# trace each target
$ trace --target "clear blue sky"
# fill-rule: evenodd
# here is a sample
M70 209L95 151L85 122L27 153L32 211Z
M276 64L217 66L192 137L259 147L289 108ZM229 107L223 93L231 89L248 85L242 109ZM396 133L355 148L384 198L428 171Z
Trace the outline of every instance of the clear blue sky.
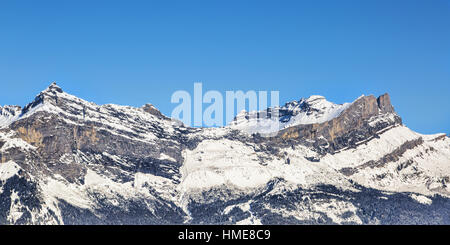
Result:
M407 126L421 133L450 132L450 0L418 0L299 1L226 0L140 1L36 1L0 0L0 104L13 104L24 105L54 80L66 91L98 104L111 103L140 106L150 101L168 116L176 105L170 103L170 95L178 89L193 91L193 82L203 82L205 90L280 90L280 103L319 93L337 103L350 102L362 94L379 94L389 92L395 107Z

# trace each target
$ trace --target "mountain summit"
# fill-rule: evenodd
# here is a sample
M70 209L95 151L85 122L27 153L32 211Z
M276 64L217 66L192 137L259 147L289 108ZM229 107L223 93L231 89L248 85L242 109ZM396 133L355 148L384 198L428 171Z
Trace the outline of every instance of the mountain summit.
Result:
M194 128L186 127L163 115L151 103L139 108L109 104L98 105L69 94L53 83L24 108L13 106L0 107L0 224L450 224L450 140L445 134L423 135L412 131L405 126L391 104L389 95L373 96L361 96L351 103L335 104L318 95L290 102L278 108L279 113L272 116L273 108L258 112L241 112L229 126L221 128ZM274 134L264 135L275 121L278 126Z

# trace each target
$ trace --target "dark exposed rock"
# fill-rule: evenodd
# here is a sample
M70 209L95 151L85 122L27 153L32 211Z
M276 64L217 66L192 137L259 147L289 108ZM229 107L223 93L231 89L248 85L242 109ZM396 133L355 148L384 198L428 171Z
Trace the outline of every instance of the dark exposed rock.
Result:
M320 158L319 158L312 156L311 157L305 156L304 158L308 160L308 161L315 162L320 162Z
M396 115L390 102L389 95L386 94L379 97L378 99L373 96L365 96L361 97L353 103L337 117L323 123L305 124L294 126L281 130L276 136L268 138L255 136L255 142L262 143L284 147L299 144L312 146L318 152L322 154L333 153L347 147L356 147L359 143L373 138L377 138L379 133L384 130L395 125L401 125L402 121L400 117ZM373 122L375 118L383 118L389 115L392 115L393 120L380 120L374 124Z
M16 202L16 206L20 201L20 207L18 211L22 213L19 219L14 223L19 224L28 224L32 222L31 212L38 212L41 208L41 202L39 198L39 193L36 184L25 177L25 176L16 175L3 182L4 181L0 181L0 186L2 190L0 193L0 225L10 224L10 221L7 220L12 202ZM13 200L11 197L13 192L17 194L17 199Z
M389 93L388 95L387 93L382 95L377 98L378 107L379 107L382 113L393 113L394 111L394 109L392 105L391 104Z
M144 111L156 116L159 118L169 120L169 118L165 116L157 109L152 105L151 104L147 104L142 107L142 108Z

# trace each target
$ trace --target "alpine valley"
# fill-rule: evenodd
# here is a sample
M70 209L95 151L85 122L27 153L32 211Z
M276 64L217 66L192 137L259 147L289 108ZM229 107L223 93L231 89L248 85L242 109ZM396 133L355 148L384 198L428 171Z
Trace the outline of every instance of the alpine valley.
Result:
M0 224L435 224L450 224L450 139L445 134L423 135L408 129L394 110L388 94L378 96L362 96L351 103L333 104L320 95L287 103L280 107L276 119L281 129L274 135L262 136L257 121L266 119L253 115L270 115L274 107L261 112L241 112L227 127L213 128L191 128L167 117L150 104L137 108L110 104L98 105L70 95L53 83L25 107L13 106L0 107Z

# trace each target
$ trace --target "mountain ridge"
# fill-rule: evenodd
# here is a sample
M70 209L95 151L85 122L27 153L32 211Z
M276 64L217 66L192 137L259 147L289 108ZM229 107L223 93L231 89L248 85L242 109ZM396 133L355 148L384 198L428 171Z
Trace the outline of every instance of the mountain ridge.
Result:
M111 104L101 105L86 101L66 93L57 84L52 84L19 112L18 107L6 107L0 131L0 224L450 224L450 139L444 134L422 135L407 128L395 111L387 94L379 96L361 96L329 120L286 127L272 135L264 135L232 126L217 128L190 128L165 116L150 104L140 107L120 106ZM299 115L317 119L329 108L339 108L324 102L324 98L317 96L283 109L277 120L289 122ZM244 118L241 123L248 123L252 118Z
M7 105L3 106L4 109L9 108L15 108L21 110L20 116L22 116L28 112L31 109L45 101L47 101L54 105L58 105L58 98L57 94L60 93L90 104L96 104L79 98L73 95L64 92L60 86L58 86L56 82L53 82L45 89L35 96L34 100L23 107L16 105ZM310 107L312 105L308 105L308 102L317 101L317 100L337 106L341 106L350 105L360 99L367 96L366 95L362 95L353 102L352 103L336 104L332 102L327 101L325 97L320 95L313 95L307 98L302 98L298 101L294 100L295 101L286 102L283 107L277 107L281 110L291 110L293 109L288 109L288 105L296 104ZM140 107L135 107L124 105L119 105L113 104L107 103L109 104L97 105L100 106L109 106L107 105L119 106L135 108L142 108L148 112L152 111L152 112L161 117L169 119L169 117L165 115L156 108L152 104L148 103ZM389 94L385 93L377 98L379 101L382 97L386 98L385 103L392 108L391 112L395 112L390 102ZM273 109L272 107L268 107L265 111ZM333 118L329 118L325 121L331 120ZM313 110L317 110L313 106ZM262 113L260 111L255 113ZM249 112L243 111L248 114ZM374 95L368 95L369 97ZM346 110L345 106L343 109Z

